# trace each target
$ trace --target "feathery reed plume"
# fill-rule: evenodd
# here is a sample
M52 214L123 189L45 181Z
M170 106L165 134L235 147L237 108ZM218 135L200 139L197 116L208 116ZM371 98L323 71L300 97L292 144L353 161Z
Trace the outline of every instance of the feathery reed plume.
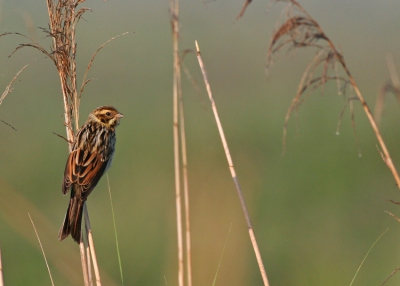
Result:
M283 135L283 145L285 149L285 144L288 121L294 110L297 110L306 97L303 97L305 91L320 86L324 87L325 83L331 80L336 81L339 87L339 93L342 93L344 87L350 85L358 97L347 98L351 102L355 99L359 100L374 132L382 151L380 152L383 160L391 171L398 187L400 188L400 178L384 141L380 133L379 129L370 109L352 75L346 64L345 59L319 25L296 0L280 0L283 2L288 2L287 9L287 18L272 36L267 55L266 73L273 63L273 56L285 47L290 50L300 48L313 48L317 49L317 53L305 70L296 94L286 114ZM336 65L340 65L346 75L345 77L337 75ZM314 73L318 67L322 67L322 74L314 78ZM333 69L334 75L328 75L329 68ZM351 117L354 118L354 113Z

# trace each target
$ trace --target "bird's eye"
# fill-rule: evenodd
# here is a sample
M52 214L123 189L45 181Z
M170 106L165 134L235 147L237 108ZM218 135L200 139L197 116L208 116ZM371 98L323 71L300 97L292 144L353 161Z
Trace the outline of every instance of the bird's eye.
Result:
M112 114L110 112L106 112L106 116L110 116Z

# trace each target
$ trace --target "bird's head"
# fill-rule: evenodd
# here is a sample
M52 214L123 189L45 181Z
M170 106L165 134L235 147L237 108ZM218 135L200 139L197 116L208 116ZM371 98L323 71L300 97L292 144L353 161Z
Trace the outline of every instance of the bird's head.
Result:
M101 106L90 113L89 118L106 126L106 127L113 128L119 125L119 121L123 116L118 110L111 106Z

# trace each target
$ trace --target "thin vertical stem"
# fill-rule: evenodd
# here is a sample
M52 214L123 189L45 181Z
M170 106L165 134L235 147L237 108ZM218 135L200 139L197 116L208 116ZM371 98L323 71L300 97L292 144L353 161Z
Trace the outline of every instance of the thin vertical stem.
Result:
M185 219L185 237L186 253L187 275L187 280L188 286L192 286L192 282L191 249L191 242L190 219L190 213L189 194L188 171L186 142L184 118L184 110L183 99L182 94L180 94L179 103L179 112L181 143L182 164L183 174L183 181L184 197Z
M35 232L35 234L37 238L43 255L46 265L48 271L52 286L54 286L54 283L50 269L47 259L47 258L44 251L43 246L42 244L39 236L33 221L29 212L28 215L32 224L33 228Z
M90 248L88 244L88 243L85 244L86 252L87 265L88 271L88 277L89 285L92 286L93 286L93 278L91 268L92 268L90 256Z
M87 238L90 250L91 257L93 262L94 271L96 280L96 284L97 286L101 286L101 281L100 274L98 266L94 243L91 229L89 217L87 209L86 202L84 204L84 210L85 224L87 228Z
M121 284L124 285L123 273L122 269L122 265L120 253L118 236L117 234L117 230L115 216L114 210L112 197L108 174L106 174L107 179L108 191L109 192L111 208L113 221L114 227L115 239L116 243L117 253L120 271L121 280Z
M266 273L256 239L253 229L248 211L246 205L242 192L234 167L233 163L225 136L220 120L215 102L213 97L204 64L201 56L199 47L197 41L196 42L197 56L200 68L202 72L204 80L211 104L223 146L228 163L232 178L234 182L241 205L245 218L247 225L250 238L256 257L260 272L265 286L268 286L269 284Z
M170 8L172 15L171 23L173 35L173 54L174 58L173 63L174 72L173 83L173 127L174 149L174 159L175 181L175 194L176 208L177 230L178 256L178 278L179 286L184 286L183 246L182 213L180 171L179 142L179 117L178 106L181 78L178 43L179 37L179 23L178 19L179 11L179 0L170 0Z
M84 280L84 284L85 286L89 286L89 277L88 266L86 260L86 256L84 243L81 235L81 240L79 244L81 261L82 268Z

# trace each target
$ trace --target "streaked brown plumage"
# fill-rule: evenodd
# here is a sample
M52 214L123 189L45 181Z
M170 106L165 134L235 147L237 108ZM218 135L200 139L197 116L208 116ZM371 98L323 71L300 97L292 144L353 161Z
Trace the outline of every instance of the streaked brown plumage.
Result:
M123 115L111 106L101 106L90 113L87 121L76 133L71 152L68 158L65 169L62 191L65 196L71 188L71 195L69 204L63 225L60 230L59 235L59 240L62 240L70 234L75 241L79 244L81 236L81 226L83 206L87 198L99 181L102 176L111 165L115 149L116 136L115 135L115 129Z

